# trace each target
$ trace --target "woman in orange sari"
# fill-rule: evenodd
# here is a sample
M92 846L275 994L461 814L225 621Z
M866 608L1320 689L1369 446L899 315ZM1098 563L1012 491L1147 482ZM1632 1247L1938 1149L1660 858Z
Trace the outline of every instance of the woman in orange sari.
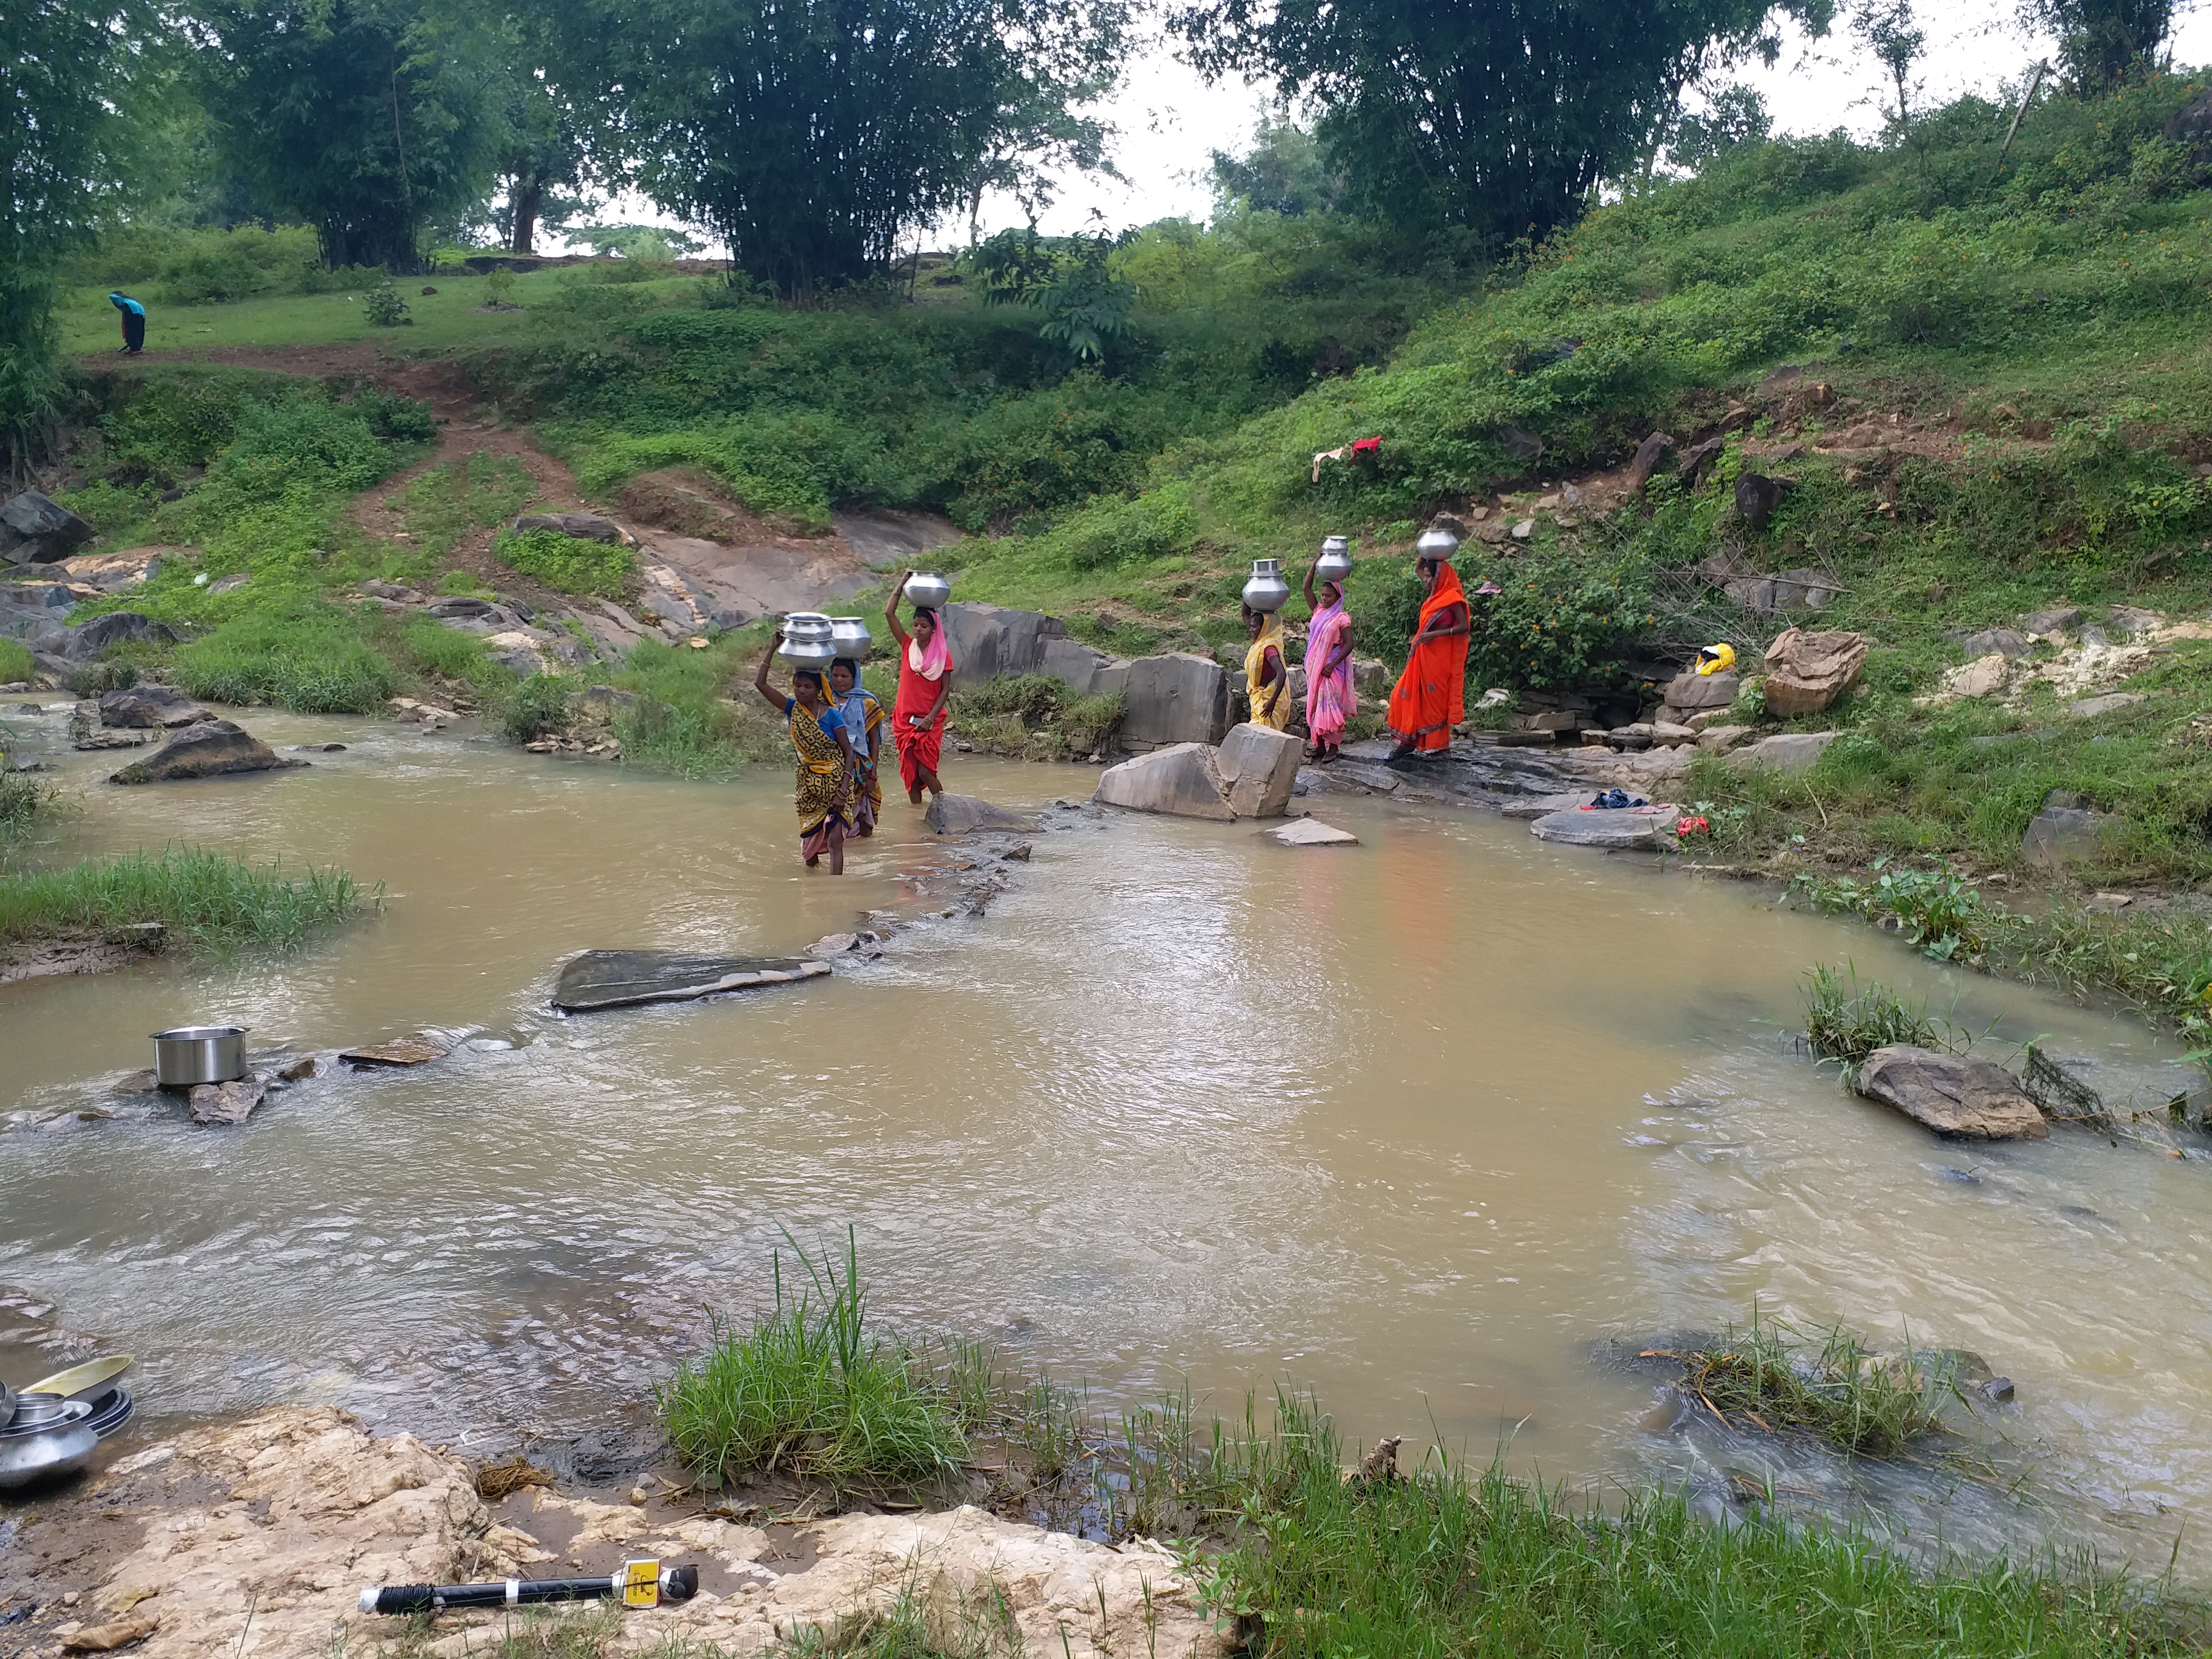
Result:
M1387 721L1398 741L1389 758L1441 754L1449 749L1453 725L1464 719L1464 683L1469 646L1469 610L1460 577L1446 556L1422 556L1416 567L1426 589L1407 665L1389 700Z

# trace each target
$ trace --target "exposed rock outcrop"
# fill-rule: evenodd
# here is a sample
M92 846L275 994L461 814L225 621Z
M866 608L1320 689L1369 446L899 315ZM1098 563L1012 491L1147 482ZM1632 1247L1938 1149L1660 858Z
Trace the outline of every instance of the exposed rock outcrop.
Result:
M1034 830L1037 826L1036 819L974 797L941 793L932 797L924 820L933 832L949 836L991 830Z
M1238 815L1230 801L1228 787L1216 765L1213 749L1202 742L1186 742L1156 749L1106 769L1100 780L1095 797L1098 802L1130 810L1224 822L1234 821Z
M1248 723L1231 728L1215 753L1214 763L1231 808L1238 817L1260 818L1278 817L1287 811L1300 763L1303 744L1288 733Z
M97 535L94 526L38 490L22 491L0 506L0 561L18 565L55 562L64 559Z
M183 728L153 753L112 775L111 782L131 785L191 779L235 773L301 768L310 763L302 760L279 757L266 744L228 720L208 720Z
M1779 719L1822 711L1858 683L1870 643L1865 636L1847 631L1808 632L1793 627L1779 634L1765 653L1764 697L1767 712Z
M1218 662L1192 653L1170 653L1130 661L1124 689L1128 703L1120 733L1124 745L1137 751L1184 743L1218 744L1231 726L1231 686L1228 673Z
M121 728L177 728L201 723L215 718L207 709L169 687L144 683L128 689L104 693L99 699L98 712L102 725Z
M2049 1133L2040 1111L2009 1072L1993 1063L1899 1044L1875 1050L1857 1066L1852 1086L1860 1095L1893 1107L1940 1134L1970 1139L2045 1139Z
M818 976L831 972L827 963L800 958L736 957L661 951L592 951L573 958L564 965L551 998L553 1006L566 1012L583 1012L661 1001L690 1000L719 993Z

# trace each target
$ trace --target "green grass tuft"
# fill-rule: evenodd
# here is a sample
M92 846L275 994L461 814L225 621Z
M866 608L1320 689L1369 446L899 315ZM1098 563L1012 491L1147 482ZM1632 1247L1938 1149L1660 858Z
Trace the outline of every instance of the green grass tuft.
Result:
M137 854L90 860L62 869L0 874L0 941L20 941L95 933L147 921L159 921L170 934L198 949L219 951L242 945L295 949L318 931L366 910L380 910L382 886L365 890L349 873L331 867L288 875L277 863L255 865L204 849L172 848L157 855Z
M393 694L393 667L335 612L289 617L264 612L246 614L178 650L175 668L178 686L197 698L234 705L272 704L303 713L366 713L376 708Z
M513 457L478 452L454 464L428 470L410 483L404 501L406 523L421 551L438 559L446 556L470 530L496 525L519 513L534 494L535 483L526 468Z
M1847 964L1849 982L1825 963L1808 972L1802 992L1808 1044L1820 1056L1856 1063L1877 1048L1895 1044L1934 1048L1946 1046L1936 1024L1927 1015L1925 1003L1907 1003L1887 987L1873 981L1861 987L1853 965Z
M894 1338L866 1329L864 1291L850 1235L842 1269L827 1257L818 1266L799 1252L807 1283L787 1289L781 1252L775 1260L775 1307L744 1332L719 1328L708 1352L683 1365L657 1394L672 1442L684 1460L714 1481L778 1470L823 1479L842 1486L866 1483L909 1485L955 1471L967 1455L966 1443L956 1417L912 1353Z
M36 672L36 664L27 648L14 640L0 640L0 684L15 684L28 681Z
M1942 1403L1955 1395L1954 1368L1945 1362L1875 1355L1840 1326L1817 1333L1817 1341L1793 1340L1788 1328L1772 1321L1761 1322L1755 1312L1748 1329L1730 1332L1713 1345L1681 1354L1686 1373L1678 1387L1724 1419L1743 1418L1765 1431L1814 1434L1846 1454L1879 1457L1899 1456L1916 1440L1941 1428Z

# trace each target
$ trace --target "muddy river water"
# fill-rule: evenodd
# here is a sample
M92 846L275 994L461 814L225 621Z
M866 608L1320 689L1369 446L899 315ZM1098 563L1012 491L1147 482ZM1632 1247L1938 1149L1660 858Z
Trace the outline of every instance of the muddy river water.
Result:
M76 806L53 854L186 843L338 865L387 884L387 908L300 956L0 987L0 1112L48 1112L88 1100L151 1057L147 1033L182 1020L236 1020L267 1042L326 1048L437 1024L505 1040L409 1073L332 1076L293 1088L237 1130L194 1130L180 1115L0 1135L0 1280L53 1301L65 1326L137 1352L147 1412L207 1414L281 1400L330 1401L442 1440L489 1444L619 1413L696 1337L701 1310L758 1308L781 1230L818 1245L854 1229L878 1313L905 1333L979 1336L1111 1406L1182 1387L1228 1415L1280 1382L1314 1388L1352 1439L1394 1431L1586 1486L1680 1482L1716 1509L1734 1468L1817 1507L1978 1547L2071 1540L2162 1567L2185 1515L2212 1494L2212 1167L2069 1131L2017 1147L1951 1145L1840 1091L1790 1044L1802 971L1844 959L2011 1035L2148 1057L2158 1048L2137 1024L1924 961L1857 925L1780 911L1764 891L1534 842L1522 825L1449 809L1334 799L1316 805L1363 839L1357 849L1287 852L1237 826L1063 812L987 916L925 921L834 979L711 1002L560 1019L546 1006L558 963L590 946L793 951L872 908L919 908L903 874L947 858L902 802L842 882L801 872L782 769L724 786L683 785L385 723L258 715L270 741L350 744L291 774L136 790L97 785L109 757L68 757ZM1859 1474L1656 1410L1651 1382L1592 1363L1595 1340L1739 1321L1761 1312L1979 1353L2019 1384L2019 1403L1990 1413L1998 1482L1929 1468ZM956 787L1028 807L1088 793L1079 769L961 760ZM2183 1540L2191 1576L2212 1581L2212 1558ZM10 1381L39 1362L0 1346Z

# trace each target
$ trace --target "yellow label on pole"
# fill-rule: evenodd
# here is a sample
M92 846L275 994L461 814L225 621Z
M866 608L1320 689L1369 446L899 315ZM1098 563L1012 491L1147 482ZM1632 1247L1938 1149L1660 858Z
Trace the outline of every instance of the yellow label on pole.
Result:
M629 1608L650 1608L657 1607L659 1600L659 1564L656 1559L626 1561L623 1570L623 1604Z

